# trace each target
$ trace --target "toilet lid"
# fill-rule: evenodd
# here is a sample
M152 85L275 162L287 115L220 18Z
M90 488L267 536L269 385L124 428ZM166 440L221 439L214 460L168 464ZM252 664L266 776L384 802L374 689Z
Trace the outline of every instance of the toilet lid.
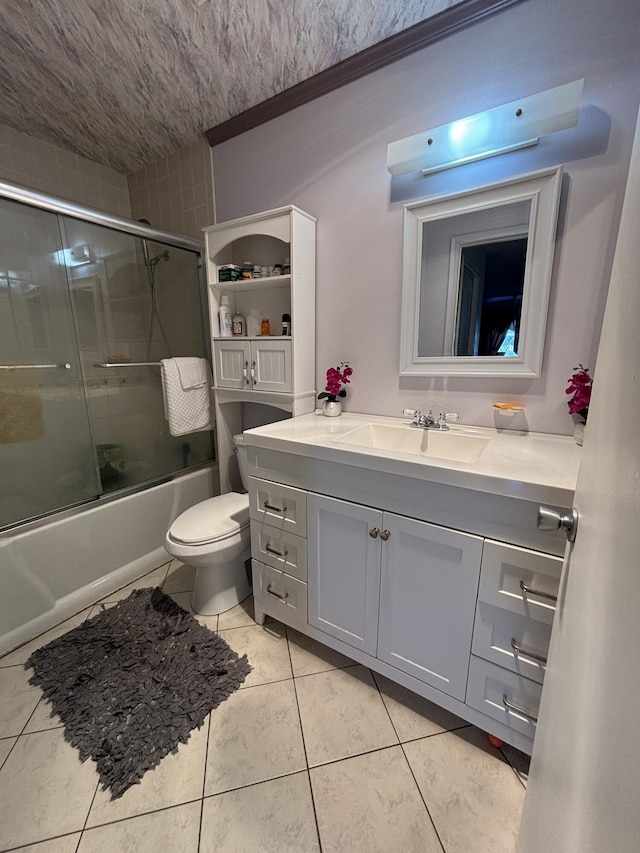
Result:
M233 535L249 524L249 495L232 492L203 501L189 508L176 519L171 526L169 533L170 538L179 543L196 545L226 538Z

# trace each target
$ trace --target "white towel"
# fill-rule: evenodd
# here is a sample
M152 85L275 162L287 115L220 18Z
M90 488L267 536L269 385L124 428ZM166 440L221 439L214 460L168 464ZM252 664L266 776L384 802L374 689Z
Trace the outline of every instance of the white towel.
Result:
M181 384L184 390L188 390L201 387L207 384L207 372L208 364L206 360L198 357L181 357L173 359L178 370Z
M211 374L209 365L206 359L190 359L162 359L161 364L161 373L164 401L165 416L169 424L169 431L172 436L178 436L194 432L210 430L213 426L211 414L210 395ZM190 385L184 388L178 362L201 362L196 370L193 364L186 364L187 383L193 383L195 374L196 382L200 373L204 375L204 384Z

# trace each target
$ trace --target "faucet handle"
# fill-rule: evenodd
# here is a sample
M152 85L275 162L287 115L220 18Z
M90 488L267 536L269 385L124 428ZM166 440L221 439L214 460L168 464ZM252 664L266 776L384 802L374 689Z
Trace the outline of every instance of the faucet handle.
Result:
M412 418L412 424L418 426L419 426L421 421L422 415L421 411L417 409L403 409L401 414Z
M456 421L460 420L460 414L453 412L440 412L438 420L438 426L442 429L448 429L447 421Z

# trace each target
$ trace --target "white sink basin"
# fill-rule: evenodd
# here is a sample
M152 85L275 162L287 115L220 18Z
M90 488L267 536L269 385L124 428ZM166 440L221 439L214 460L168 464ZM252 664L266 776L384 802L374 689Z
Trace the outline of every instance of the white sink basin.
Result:
M375 424L367 424L332 440L338 443L347 444L394 452L407 453L421 457L427 457L462 463L471 463L476 461L489 443L489 439L448 431L438 431L413 428L408 425L399 427Z

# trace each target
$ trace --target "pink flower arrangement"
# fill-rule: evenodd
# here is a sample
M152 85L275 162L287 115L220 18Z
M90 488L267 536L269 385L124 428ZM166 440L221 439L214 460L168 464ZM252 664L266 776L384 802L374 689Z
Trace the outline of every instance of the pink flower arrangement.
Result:
M588 413L592 390L592 383L593 381L588 369L579 364L574 370L575 371L569 380L569 386L564 393L573 395L568 402L569 414L576 414L586 422Z
M349 377L353 374L353 369L349 366L347 362L341 362L337 368L328 368L326 376L327 380L325 390L318 395L318 399L326 399L330 402L336 402L337 398L346 396L346 389L341 386L351 383Z

